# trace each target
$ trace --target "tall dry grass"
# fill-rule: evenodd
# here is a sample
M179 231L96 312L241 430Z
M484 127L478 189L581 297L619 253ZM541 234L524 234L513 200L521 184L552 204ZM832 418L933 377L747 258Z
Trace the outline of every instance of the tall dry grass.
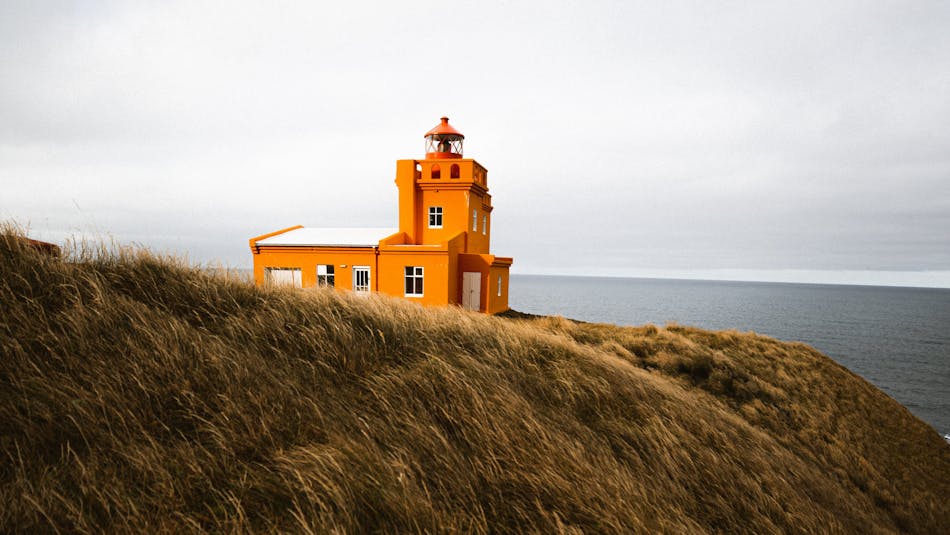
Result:
M0 239L0 532L259 532L704 532L939 533L950 524L950 449L934 431L876 389L808 347L749 334L670 327L623 328L555 319L495 319L454 309L424 309L400 300L335 293L262 289L143 252L74 247L64 260L47 257L22 244L19 230L8 226Z

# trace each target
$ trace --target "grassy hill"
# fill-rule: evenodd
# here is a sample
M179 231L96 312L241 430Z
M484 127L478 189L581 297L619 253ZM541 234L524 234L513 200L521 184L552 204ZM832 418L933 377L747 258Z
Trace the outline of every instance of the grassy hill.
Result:
M516 319L481 316L454 309L424 309L400 300L325 291L265 290L140 252L74 252L70 262L48 257L21 243L16 229L5 229L0 242L0 531L123 532L262 531L331 532L750 532L939 533L950 529L950 448L936 432L878 390L808 346L737 332L713 332L678 326L629 328L577 323L560 318Z

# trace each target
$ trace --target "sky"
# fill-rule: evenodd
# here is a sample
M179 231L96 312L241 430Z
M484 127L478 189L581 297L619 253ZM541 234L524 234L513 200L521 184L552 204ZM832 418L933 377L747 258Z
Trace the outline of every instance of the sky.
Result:
M397 227L395 160L424 157L423 135L445 114L465 136L465 154L487 167L493 200L492 253L514 257L513 273L766 280L950 287L950 3L942 1L660 2L608 1L454 2L55 2L6 0L0 4L0 218L27 227L31 236L60 243L76 235L139 245L205 264L251 267L248 238L294 225L321 227Z

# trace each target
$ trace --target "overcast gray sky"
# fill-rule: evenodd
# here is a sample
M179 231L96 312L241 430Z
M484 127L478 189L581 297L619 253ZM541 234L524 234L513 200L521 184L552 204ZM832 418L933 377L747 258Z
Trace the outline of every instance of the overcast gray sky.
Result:
M71 233L98 234L188 256L191 261L250 266L249 237L289 226L396 226L395 159L423 157L423 134L445 114L466 136L465 153L487 167L494 201L492 252L516 258L513 272L825 281L950 286L950 1L695 2L197 2L54 2L5 0L0 5L0 215L28 226L34 236L60 242Z

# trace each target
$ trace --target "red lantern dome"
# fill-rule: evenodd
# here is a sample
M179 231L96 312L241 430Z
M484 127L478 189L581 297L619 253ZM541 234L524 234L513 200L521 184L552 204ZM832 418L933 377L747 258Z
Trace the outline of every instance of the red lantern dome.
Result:
M462 158L464 135L453 127L448 122L448 117L442 117L440 123L425 134L426 144L426 159L447 159Z

